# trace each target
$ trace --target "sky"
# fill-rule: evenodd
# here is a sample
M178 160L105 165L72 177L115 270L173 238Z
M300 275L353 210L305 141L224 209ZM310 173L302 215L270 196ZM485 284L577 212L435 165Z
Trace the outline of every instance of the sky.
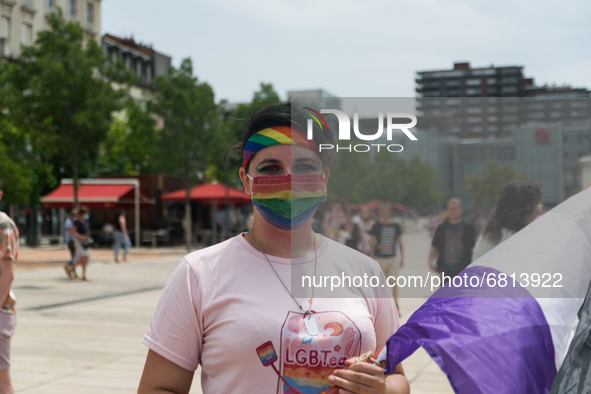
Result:
M226 99L233 103L250 101L261 82L271 83L283 99L289 90L323 89L339 97L415 97L415 72L437 69L450 69L454 62L468 61L474 67L522 65L526 77L534 77L536 84L563 84L591 88L591 2L578 0L547 1L543 0L499 0L495 1L465 0L289 0L261 0L257 1L231 0L202 1L181 0L102 0L102 32L121 36L130 36L173 58L173 65L178 66L183 58L192 57L195 75L213 87L217 100Z

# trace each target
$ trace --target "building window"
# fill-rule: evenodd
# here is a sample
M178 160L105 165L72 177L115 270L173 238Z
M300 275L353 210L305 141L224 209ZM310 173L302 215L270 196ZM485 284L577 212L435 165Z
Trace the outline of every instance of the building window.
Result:
M479 79L470 79L466 80L466 85L469 86L479 86L481 84L481 80Z
M47 12L48 13L52 11L55 6L55 0L46 0Z
M75 18L77 14L77 0L69 0L69 14L71 18Z
M8 42L10 39L11 33L10 35L11 27L11 19L7 17L3 16L1 19L0 34L0 38L5 38Z
M1 24L0 27L0 38L6 39L8 41L10 38L10 18L3 16L0 19Z
M519 120L517 116L511 115L507 116L504 116L502 119L503 121L508 122L517 122Z
M487 78L486 80L487 84L495 84L497 83L497 79L495 78Z
M469 95L480 95L481 93L481 89L477 88L469 88L471 89L466 89L466 94Z
M545 113L543 112L531 112L528 114L528 118L531 119L544 119L545 117Z
M480 107L468 107L466 111L469 114L478 114L482 113L482 108Z
M93 23L94 19L94 9L93 4L89 3L87 3L86 12L86 17L87 29L91 31L94 31L94 27Z
M22 24L22 44L25 45L31 45L32 43L32 26L28 24Z
M550 113L550 117L553 118L560 118L564 117L564 116L563 112L559 111L554 111Z
M451 97L457 97L461 96L461 90L449 90L446 92L446 96Z
M474 116L476 117L470 117L467 119L467 123L472 124L478 123L482 123L482 117L478 116Z
M573 101L570 104L572 109L573 108L588 108L589 106L588 102L586 101Z
M449 87L452 87L461 86L461 80L448 80L450 81L446 81L445 85Z
M148 85L152 85L153 81L152 80L152 69L150 64L148 62L146 65L146 82Z
M506 87L502 87L501 90L502 93L517 93L518 90L517 87L513 86L504 86Z
M528 104L528 109L533 110L537 110L546 108L544 103L530 103L532 104Z
M516 106L506 106L501 108L504 113L514 113L518 112L518 107Z
M495 75L496 73L496 69L485 69L483 70L476 70L472 71L472 75L475 76L480 76Z

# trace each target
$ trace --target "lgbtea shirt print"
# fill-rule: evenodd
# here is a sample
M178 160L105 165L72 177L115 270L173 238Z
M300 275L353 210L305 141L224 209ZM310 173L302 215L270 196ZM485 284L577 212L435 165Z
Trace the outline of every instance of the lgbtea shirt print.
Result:
M327 381L334 369L343 368L346 359L360 355L362 338L358 327L345 315L341 312L327 312L313 313L311 318L315 319L320 333L315 336L309 336L304 323L304 314L290 311L282 327L279 354L276 353L273 343L269 341L263 344L256 349L263 366L273 368L278 377L278 394L325 394L333 386Z

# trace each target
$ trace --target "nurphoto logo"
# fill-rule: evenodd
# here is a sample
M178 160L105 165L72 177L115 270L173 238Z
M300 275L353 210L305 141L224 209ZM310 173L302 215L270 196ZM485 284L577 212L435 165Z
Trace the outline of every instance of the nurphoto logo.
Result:
M338 140L341 141L351 140L351 122L349 117L345 112L334 109L321 109L319 112L311 108L304 107L311 112L309 114L312 119L308 119L307 124L307 136L308 140L313 139L313 126L315 121L318 124L321 130L328 129L327 123L322 114L333 114L337 117L338 123ZM391 142L394 130L401 130L411 141L417 141L417 138L408 130L417 125L417 119L415 115L408 113L388 112L386 115L386 140ZM341 146L337 144L336 147L331 144L319 144L319 151L332 149L341 150L360 152L368 152L374 147L379 152L381 147L385 147L390 152L395 153L402 152L403 146L399 144L361 144ZM359 128L359 115L355 111L353 122L353 132L358 139L366 141L375 141L382 137L384 130L384 113L378 113L378 130L373 134L363 134ZM410 119L410 123L394 123L394 120L398 121L401 119Z

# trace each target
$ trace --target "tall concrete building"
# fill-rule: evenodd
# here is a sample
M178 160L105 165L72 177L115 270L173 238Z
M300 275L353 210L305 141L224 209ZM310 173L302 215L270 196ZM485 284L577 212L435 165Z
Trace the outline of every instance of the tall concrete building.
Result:
M455 63L452 70L434 70L418 72L416 80L417 102L417 110L425 117L448 117L453 120L447 123L448 127L441 127L438 131L446 135L452 135L461 138L504 138L513 136L520 125L532 122L558 122L566 124L574 124L585 122L591 115L591 102L588 89L565 86L535 86L533 78L525 78L522 66L513 66L472 68L469 63Z
M66 19L79 23L84 29L87 38L99 41L101 26L101 0L0 0L0 60L12 60L17 58L20 54L21 45L29 45L35 42L38 33L48 28L48 16L60 7Z

